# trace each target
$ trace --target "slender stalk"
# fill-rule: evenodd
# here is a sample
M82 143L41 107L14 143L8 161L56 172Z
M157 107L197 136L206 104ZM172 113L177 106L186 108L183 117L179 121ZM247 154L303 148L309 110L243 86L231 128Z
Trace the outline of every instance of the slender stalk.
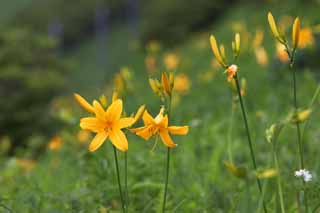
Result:
M172 148L168 147L167 150L166 168L165 182L164 189L164 194L163 201L162 212L164 213L165 211L166 205L166 201L168 185L169 176L170 160L170 149ZM169 117L171 110L171 96L169 96L167 106L167 113L169 118L171 117Z
M278 161L278 157L275 145L273 145L273 155L274 159L275 167L277 171L277 180L278 190L280 201L281 212L284 213L285 213L285 211L283 195L281 180L280 171Z
M167 154L166 167L166 176L164 190L164 194L163 203L162 212L165 212L166 202L167 191L168 185L169 173L170 157L170 149L168 146L167 150Z
M252 143L251 138L250 132L248 124L246 112L242 98L241 93L240 85L239 82L238 77L236 74L235 78L237 89L238 94L240 102L243 118L245 126L248 142L249 145L251 158L254 169L255 170L257 170L257 165ZM257 183L260 194L261 196L262 192L262 187L259 178L256 178ZM266 206L263 200L263 206L264 212L267 212Z
M114 152L115 163L117 176L119 190L121 201L123 213L125 213L125 206L123 197L121 184L120 179L119 166L118 164L117 151L115 146L113 146Z
M125 198L126 208L126 212L128 212L129 206L129 200L128 189L127 174L127 152L124 153L125 163Z
M295 112L295 114L296 114L298 110L297 91L296 72L294 68L293 70L294 58L295 52L293 51L290 56L290 64L289 66L292 72L293 88L293 104ZM297 137L298 147L300 159L300 169L304 169L304 160L303 147L301 137L301 133L300 126L299 122L296 122ZM307 192L305 189L305 183L303 180L304 191L304 199L305 211L308 213L309 211L308 205Z

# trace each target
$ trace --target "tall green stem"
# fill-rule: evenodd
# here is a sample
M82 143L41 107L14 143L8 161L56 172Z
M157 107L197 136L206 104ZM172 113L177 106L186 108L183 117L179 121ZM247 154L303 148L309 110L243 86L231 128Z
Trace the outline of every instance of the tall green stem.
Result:
M164 194L163 201L162 212L165 212L166 205L166 201L168 185L169 176L170 160L170 149L172 148L168 147L167 150L166 168L165 182L164 189ZM167 106L167 113L169 118L170 113L171 109L171 96L169 96Z
M239 82L238 77L236 74L235 78L237 89L238 94L240 102L243 118L245 126L248 142L249 145L251 158L254 169L255 170L257 170L257 167L256 160L253 148L250 132L248 124L246 112L242 98L241 93L240 85ZM262 194L262 188L261 183L258 177L256 179L260 194L261 196ZM263 200L263 204L264 212L267 212L267 209L265 204Z
M167 150L167 154L166 167L166 176L165 180L164 193L163 204L162 208L162 212L165 212L166 204L167 189L168 187L169 172L170 158L170 149L168 146Z
M273 145L273 155L274 159L275 167L277 171L277 180L278 190L280 201L281 212L284 213L285 213L285 209L284 204L283 194L281 182L280 169L279 170L278 158L277 151L275 145Z
M293 104L295 112L295 115L298 111L298 109L297 92L296 73L295 69L293 69L294 60L294 56L295 52L292 52L290 59L290 68L292 72L293 80ZM301 139L301 133L300 126L299 122L296 122L297 137L298 147L300 159L300 169L304 169L304 162L303 147ZM307 213L309 212L307 195L307 191L305 189L305 183L303 180L304 192L304 199L305 209Z
M114 152L115 163L117 176L119 190L121 201L123 213L125 213L125 208L124 201L123 197L121 184L120 179L119 167L117 155L117 151L115 146L113 146Z
M129 201L128 188L127 173L127 152L124 153L125 161L125 198L126 208L126 212L128 212L129 206Z

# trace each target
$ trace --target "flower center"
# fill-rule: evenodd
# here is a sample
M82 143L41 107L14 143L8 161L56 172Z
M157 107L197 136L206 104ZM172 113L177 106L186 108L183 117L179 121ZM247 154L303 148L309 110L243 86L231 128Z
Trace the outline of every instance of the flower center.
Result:
M108 133L108 132L112 130L113 123L109 121L108 120L105 124L104 129L104 131Z

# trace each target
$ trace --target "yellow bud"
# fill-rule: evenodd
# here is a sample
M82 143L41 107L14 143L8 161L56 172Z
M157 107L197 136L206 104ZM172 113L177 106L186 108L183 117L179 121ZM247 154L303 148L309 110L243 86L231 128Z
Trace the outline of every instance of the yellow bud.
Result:
M235 49L236 55L239 55L240 49L240 34L238 33L236 33L235 38Z
M299 41L300 29L300 21L298 17L297 17L294 22L293 26L292 35L292 41L293 49L295 50L298 45Z
M132 124L133 125L134 124L140 119L144 112L146 108L146 106L145 105L141 105L138 110L134 116L134 120Z
M232 43L232 49L234 54L236 55L236 46L234 41L232 41L231 45Z
M268 15L268 20L270 28L273 34L276 38L279 38L280 37L275 21L273 16L271 12L269 12Z
M273 16L270 11L268 14L268 20L270 28L272 32L272 33L277 40L282 43L285 43L284 38L283 40L282 36L280 36L278 29Z
M99 100L103 107L106 108L107 106L107 99L105 95L104 94L100 96Z
M292 123L302 123L307 120L310 116L312 112L312 110L311 109L307 109L305 110L299 111L295 114L292 115L291 120Z
M80 106L87 111L91 113L94 113L94 107L87 102L83 97L76 93L75 92L74 97L75 99Z
M163 72L161 77L162 87L165 95L166 94L167 96L171 96L171 90L169 81L168 76L166 72Z
M170 72L169 77L170 86L171 90L174 88L174 77L175 79L174 74L173 72Z
M226 61L226 56L225 49L223 44L221 44L220 47L220 52L222 59L225 64Z
M246 92L247 84L246 85L246 80L247 79L243 78L241 80L241 96L245 96Z
M234 175L239 178L245 179L247 177L247 173L245 169L243 168L238 168L232 163L225 161L224 164L225 167Z
M278 172L274 169L269 169L259 172L258 171L256 175L259 179L272 178L278 175Z
M116 101L118 98L118 94L115 90L112 95L112 102Z
M223 67L227 67L227 66L224 62L220 54L216 40L214 36L212 34L210 37L210 42L213 53L215 56L217 60L220 64Z
M149 78L149 83L151 88L154 93L158 93L159 91L159 89L156 83L156 80L151 78Z

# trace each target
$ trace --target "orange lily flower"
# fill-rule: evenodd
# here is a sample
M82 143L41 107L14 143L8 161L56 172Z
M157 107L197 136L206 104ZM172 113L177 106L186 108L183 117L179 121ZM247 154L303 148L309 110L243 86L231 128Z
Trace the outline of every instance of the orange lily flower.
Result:
M109 138L112 144L118 149L122 151L128 151L128 143L127 139L125 135L121 129L126 128L134 124L135 119L133 117L129 117L121 118L123 104L121 99L117 99L105 110L98 101L94 100L92 106L83 98L79 95L75 93L75 98L84 109L95 114L95 117L88 117L80 119L80 126L82 129L91 131L97 133L93 139L89 146L89 151L93 152L99 148L103 144L105 140Z
M229 83L232 79L233 79L237 72L237 68L238 69L236 65L232 64L234 65L230 65L225 71L226 74L227 72L228 77L227 79Z
M131 129L130 131L141 137L146 140L147 140L154 135L158 134L163 142L165 146L172 148L178 146L172 140L169 134L170 133L174 135L185 135L188 133L189 127L187 126L168 126L168 115L164 115L164 108L162 107L158 115L154 118L145 110L142 118L145 126L137 128Z

